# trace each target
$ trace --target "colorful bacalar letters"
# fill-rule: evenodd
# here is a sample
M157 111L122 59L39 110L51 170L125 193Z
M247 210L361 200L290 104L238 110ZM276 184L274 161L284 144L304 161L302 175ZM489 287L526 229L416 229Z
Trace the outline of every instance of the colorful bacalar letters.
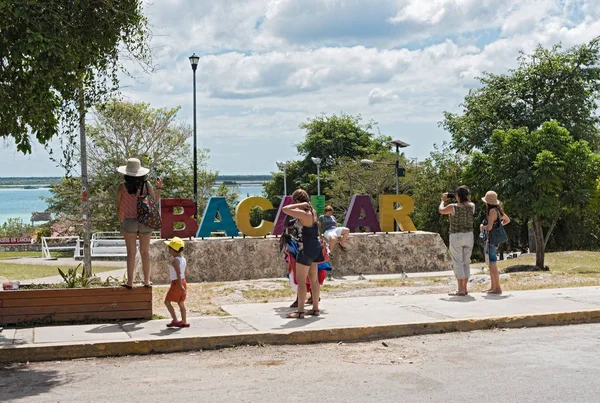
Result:
M194 217L195 207L192 199L161 199L161 216L162 220L161 237L164 239L176 236L183 238L192 237L210 237L212 232L220 231L232 237L241 235L258 237L270 234L280 236L283 232L283 226L285 215L282 211L283 207L293 203L291 196L285 196L276 215L275 222L263 221L255 227L250 224L250 211L255 207L265 210L274 208L269 200L263 197L254 196L246 198L237 205L235 211L235 217L232 216L228 205L224 197L213 197L209 199L199 226ZM367 228L371 232L393 232L396 221L402 231L417 231L409 215L414 211L414 202L409 195L379 195L379 220L369 195L354 195L351 200L349 208L344 221L344 226L349 228L351 232L358 232L361 227ZM184 224L182 229L176 229L176 223Z

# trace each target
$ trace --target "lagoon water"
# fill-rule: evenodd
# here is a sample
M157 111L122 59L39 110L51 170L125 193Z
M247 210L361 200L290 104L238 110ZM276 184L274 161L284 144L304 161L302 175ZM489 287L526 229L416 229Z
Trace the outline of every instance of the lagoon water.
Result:
M0 226L10 218L21 218L25 223L29 223L31 218L31 213L37 211L45 211L47 207L46 203L40 197L49 197L51 194L49 188L29 189L23 189L13 188L7 189L0 188ZM263 189L262 184L254 183L242 183L239 187L239 200L248 196L261 196Z
M31 213L38 211L45 211L47 207L45 202L41 198L42 196L47 197L51 196L50 189L46 188L32 189L19 189L15 188L5 189L0 188L0 225L7 221L8 218L21 218L25 223L29 223L31 219Z

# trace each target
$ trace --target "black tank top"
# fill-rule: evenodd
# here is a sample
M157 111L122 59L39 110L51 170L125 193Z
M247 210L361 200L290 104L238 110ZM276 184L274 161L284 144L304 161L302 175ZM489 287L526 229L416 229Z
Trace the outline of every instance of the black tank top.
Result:
M321 249L319 241L319 237L318 226L316 222L313 222L313 225L309 227L305 226L302 227L302 233L303 249L306 254L310 254L319 253Z

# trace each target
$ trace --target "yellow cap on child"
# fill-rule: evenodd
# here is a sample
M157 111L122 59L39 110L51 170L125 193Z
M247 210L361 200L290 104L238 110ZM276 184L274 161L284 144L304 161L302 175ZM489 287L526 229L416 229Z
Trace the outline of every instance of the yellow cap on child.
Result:
M178 252L182 249L183 249L185 245L183 240L178 237L174 237L170 240L166 241L164 241L165 244L174 250Z

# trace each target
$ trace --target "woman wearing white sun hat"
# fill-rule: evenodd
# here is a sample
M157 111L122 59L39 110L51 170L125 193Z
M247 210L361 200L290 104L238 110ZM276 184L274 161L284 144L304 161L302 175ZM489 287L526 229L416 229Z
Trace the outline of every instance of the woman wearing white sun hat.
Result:
M138 237L144 279L143 282L145 287L151 287L150 276L150 263L149 248L151 237L152 229L138 221L137 212L137 200L140 195L149 194L155 201L159 202L163 182L161 178L157 178L156 183L156 193L145 177L149 173L149 169L142 167L139 159L135 158L129 158L126 165L118 167L117 171L124 175L124 182L120 184L117 193L117 199L116 203L117 213L120 222L121 232L125 239L127 254L127 282L122 286L129 289L133 289L133 277Z
M489 258L489 266L491 282L490 289L483 291L489 294L493 294L498 295L502 294L500 283L500 278L497 263L497 252L498 244L489 244L489 234L498 220L500 221L500 225L505 226L512 220L504 213L501 202L498 198L497 193L493 191L488 191L482 200L486 205L486 217L480 226L480 230L485 230L486 236L486 249L485 253L486 262Z

